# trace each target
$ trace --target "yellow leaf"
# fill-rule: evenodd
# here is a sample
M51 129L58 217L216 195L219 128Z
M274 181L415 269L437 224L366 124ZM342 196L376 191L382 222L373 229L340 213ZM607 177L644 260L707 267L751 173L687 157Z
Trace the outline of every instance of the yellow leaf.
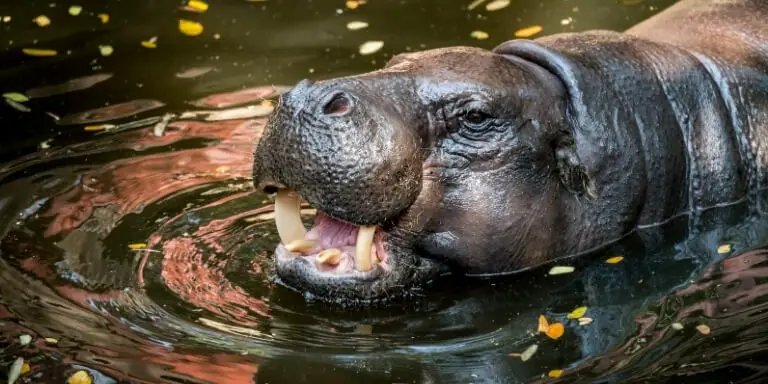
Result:
M486 32L479 30L474 30L476 31L472 31L470 35L471 37L479 40L483 40L488 38L489 36L490 35Z
M143 47L152 49L157 47L156 40L157 42L157 37L153 37L148 40L142 41L141 44Z
M576 308L567 315L568 320L569 319L576 319L580 318L584 316L587 310L587 306L581 306Z
M197 22L183 19L179 20L179 30L184 34L190 36L196 36L200 35L203 31L203 25Z
M195 10L200 12L204 12L208 10L209 5L205 2L200 0L190 0L187 5L189 7Z
M51 24L51 20L46 16L44 15L40 15L33 19L33 22L37 24L38 26L43 27L47 26Z
M57 51L48 49L40 49L26 48L22 50L22 52L30 56L43 57L53 56L57 55Z
M552 323L554 324L550 324L549 329L545 332L547 336L551 338L556 340L563 336L564 332L564 325L561 323Z
M146 243L137 243L133 244L129 244L128 246L129 248L134 250L139 249L144 249L148 246L147 245Z
M506 7L510 4L510 0L494 0L486 5L486 10L489 11L494 11L502 9Z
M574 272L575 268L571 266L555 266L550 269L549 274L552 275L566 274Z
M73 5L69 7L68 12L70 15L75 16L79 16L82 11L82 7L78 5Z
M732 245L730 244L722 244L724 245L719 246L717 250L718 254L726 254L731 252L732 250Z
M359 53L362 55L367 55L372 54L378 51L383 47L384 43L383 41L368 41L359 46Z
M354 9L358 8L360 3L357 1L353 0L350 0L345 2L345 4L348 9Z
M58 342L58 340L54 338L49 337L44 339L44 341L48 344L57 344Z
M92 384L93 380L87 372L83 370L79 370L69 377L67 381L67 384Z
M84 130L87 131L91 132L94 131L101 131L106 129L106 126L104 125L94 125L92 126L88 126L84 127Z
M547 332L549 328L549 324L545 316L544 315L540 315L538 319L538 324L537 333L546 332Z
M682 323L676 322L674 323L672 323L671 326L674 330L680 330L684 329L684 325Z
M530 37L539 33L543 30L543 27L542 27L538 25L534 25L536 26L532 26L526 27L516 31L514 34L515 37L521 38L525 38Z
M564 370L558 369L553 369L555 370L550 370L547 375L548 377L553 378L558 378L562 375L563 371Z
M109 22L110 18L108 14L102 13L103 14L98 14L97 16L103 24L107 24Z
M697 332L698 330L701 334L706 335L710 334L711 330L710 327L704 324L701 324L696 326Z
M109 56L114 52L114 48L112 46L108 45L100 45L99 48L100 54L103 56Z
M24 362L21 368L20 374L23 375L29 372L31 369L30 365L26 362Z
M609 264L616 264L622 261L623 261L624 257L622 256L613 256L615 257L608 258L605 262Z

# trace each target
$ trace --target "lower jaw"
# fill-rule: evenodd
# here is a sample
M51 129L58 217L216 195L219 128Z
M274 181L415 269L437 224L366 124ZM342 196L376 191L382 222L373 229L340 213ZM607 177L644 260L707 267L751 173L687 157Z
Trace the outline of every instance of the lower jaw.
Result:
M349 281L349 283L369 283L378 279L384 275L390 270L389 266L383 263L373 265L370 270L363 272L356 270L353 266L340 273L334 271L335 268L340 268L340 266L328 267L318 263L314 260L315 256L304 256L288 251L283 244L280 244L275 251L275 262L278 274L295 274L299 271L310 285L310 280L337 281Z

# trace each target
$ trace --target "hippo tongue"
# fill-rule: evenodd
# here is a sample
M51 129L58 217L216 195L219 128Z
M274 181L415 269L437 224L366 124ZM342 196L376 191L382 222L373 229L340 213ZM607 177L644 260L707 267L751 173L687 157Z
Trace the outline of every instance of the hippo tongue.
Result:
M294 191L282 188L277 194L275 202L275 219L278 233L287 250L291 252L306 251L317 247L317 239L309 239L300 217L300 209L301 197ZM328 226L336 229L330 237L330 244L320 244L320 246L329 248L347 244L332 244L341 237L342 232L357 233L355 244L355 267L358 271L365 272L372 268L372 252L373 238L376 231L376 226L367 226L359 227L330 218L323 217L318 225L322 227Z

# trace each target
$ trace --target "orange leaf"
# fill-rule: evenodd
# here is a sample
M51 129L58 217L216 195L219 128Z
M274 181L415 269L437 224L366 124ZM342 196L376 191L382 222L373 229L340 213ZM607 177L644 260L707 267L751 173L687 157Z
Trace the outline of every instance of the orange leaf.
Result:
M538 319L538 326L537 333L546 332L549 330L550 326L545 316L544 315L540 315Z
M560 338L564 333L564 325L561 323L552 323L554 324L550 324L549 328L546 332L546 335L551 338L556 340Z

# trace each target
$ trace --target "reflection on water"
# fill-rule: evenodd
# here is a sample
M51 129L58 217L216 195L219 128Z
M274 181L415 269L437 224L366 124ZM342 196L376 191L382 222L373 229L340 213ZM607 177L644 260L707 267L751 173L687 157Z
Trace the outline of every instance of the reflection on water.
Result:
M540 24L546 33L599 27L621 29L668 5L669 1L575 1L517 2L495 13L465 10L467 5L440 1L369 2L348 10L342 2L308 2L305 13L281 1L213 3L206 13L194 16L153 1L101 3L83 1L84 13L77 17L66 15L66 6L33 3L23 6L0 5L0 16L12 14L12 22L1 24L0 72L3 91L25 93L27 112L8 104L0 106L0 122L5 138L0 154L0 370L6 371L15 357L23 357L32 369L20 379L26 382L64 382L74 371L84 369L99 383L360 383L660 382L672 380L686 382L759 382L765 375L768 256L768 218L719 225L682 242L665 243L660 235L679 232L679 223L639 233L596 256L574 261L575 273L549 277L544 269L502 280L451 280L440 283L417 300L385 308L339 310L307 301L273 286L269 278L272 251L277 241L269 197L254 192L250 183L251 153L276 95L301 78L348 74L380 66L389 55L400 51L457 44L492 47L523 26ZM199 38L184 37L173 28L181 15L201 21L208 31ZM565 325L565 334L556 341L536 331L539 315ZM51 58L22 57L19 49L30 44L71 52ZM386 48L368 58L355 54L359 43L383 38ZM53 20L47 30L25 23L43 12ZM347 32L346 22L365 19L370 28ZM584 305L590 325L566 315ZM112 56L100 58L97 47L108 43L116 49ZM156 50L144 49L138 42L158 35ZM480 29L490 34L489 40L473 41L469 32ZM527 362L515 356L535 344L537 351ZM94 14L108 12L112 21L103 25ZM619 264L604 263L607 256L624 255ZM21 345L19 335L32 335L31 344ZM310 221L314 211L307 206L304 217ZM696 329L706 324L709 335Z

